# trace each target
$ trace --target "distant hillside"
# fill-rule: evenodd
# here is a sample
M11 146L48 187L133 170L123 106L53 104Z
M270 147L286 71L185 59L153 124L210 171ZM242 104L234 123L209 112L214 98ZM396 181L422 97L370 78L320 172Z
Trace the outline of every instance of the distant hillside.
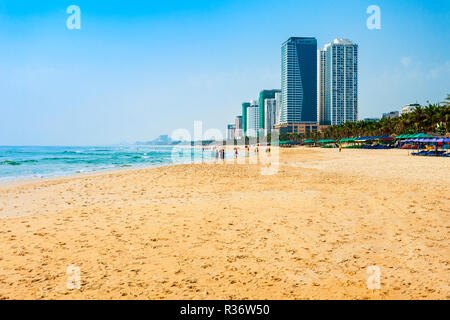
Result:
M166 145L177 144L180 142L176 141L172 141L169 137L168 135L160 135L157 139L150 141L144 141L146 142L140 141L138 141L134 144L139 145Z

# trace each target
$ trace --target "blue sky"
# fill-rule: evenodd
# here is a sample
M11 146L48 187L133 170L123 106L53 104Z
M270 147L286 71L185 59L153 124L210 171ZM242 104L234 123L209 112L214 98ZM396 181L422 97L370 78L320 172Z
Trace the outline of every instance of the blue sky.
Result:
M91 145L150 140L161 134L169 134L178 127L193 130L193 120L202 120L204 128L225 128L241 110L241 102L255 99L261 89L280 88L280 44L291 36L316 36L320 47L338 37L349 38L360 45L359 104L360 118L379 117L383 112L398 110L407 103L442 100L450 90L450 4L449 0L435 1L326 1L239 0L221 1L90 1L82 0L46 1L0 0L0 145ZM381 30L369 30L366 25L368 5L377 4L381 10ZM81 10L81 30L66 29L67 9L68 5L78 5Z

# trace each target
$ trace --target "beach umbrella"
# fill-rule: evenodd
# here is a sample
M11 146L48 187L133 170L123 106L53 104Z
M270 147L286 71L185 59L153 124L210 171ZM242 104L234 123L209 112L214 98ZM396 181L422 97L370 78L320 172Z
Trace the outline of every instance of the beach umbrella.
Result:
M335 143L335 141L330 139L326 139L322 140L319 140L318 143L326 144L329 143Z
M413 136L415 138L432 138L432 136L422 133L419 133Z
M394 139L399 140L411 138L430 138L431 136L424 133L419 133L415 134L404 134L397 137Z
M377 138L373 140L381 140L386 141L393 140L395 139L391 137L386 135L382 135L374 138Z

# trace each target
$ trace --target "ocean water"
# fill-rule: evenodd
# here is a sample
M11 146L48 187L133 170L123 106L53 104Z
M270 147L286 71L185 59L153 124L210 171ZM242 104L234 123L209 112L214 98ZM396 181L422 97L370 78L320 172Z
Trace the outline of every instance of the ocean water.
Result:
M192 148L188 146L135 146L75 147L0 147L0 182L16 180L52 177L124 168L139 168L206 161L212 161L215 157L215 153L211 150L203 151L199 148Z

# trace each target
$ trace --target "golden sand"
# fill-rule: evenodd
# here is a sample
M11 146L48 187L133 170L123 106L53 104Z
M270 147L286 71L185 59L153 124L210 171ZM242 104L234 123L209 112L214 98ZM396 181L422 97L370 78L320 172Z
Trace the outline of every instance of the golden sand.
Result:
M257 165L186 165L105 173L0 185L0 299L315 299L449 299L449 256L450 160L443 158L417 158L408 156L406 151L360 150L292 149L281 151L280 168L276 175L262 176ZM66 268L71 265L80 267L81 290L68 290ZM367 289L368 266L379 266L381 273L381 286L379 290Z

